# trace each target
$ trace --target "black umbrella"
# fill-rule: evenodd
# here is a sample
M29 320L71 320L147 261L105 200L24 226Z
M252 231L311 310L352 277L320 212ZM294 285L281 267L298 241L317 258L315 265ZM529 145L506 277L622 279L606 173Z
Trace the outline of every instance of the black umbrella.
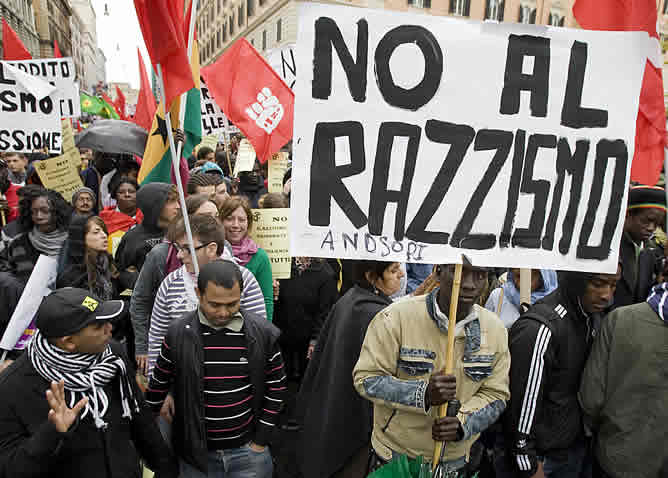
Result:
M144 153L148 135L147 131L133 123L127 121L117 120L99 120L75 136L75 140L77 148L89 148L95 151L120 154L133 154L142 157Z

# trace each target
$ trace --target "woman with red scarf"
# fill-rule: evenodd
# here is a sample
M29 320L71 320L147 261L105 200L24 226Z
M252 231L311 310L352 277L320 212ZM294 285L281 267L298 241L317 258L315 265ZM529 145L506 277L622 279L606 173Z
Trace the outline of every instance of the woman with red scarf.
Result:
M137 191L139 187L137 182L132 178L125 176L111 186L110 191L112 198L116 200L116 206L111 206L104 208L99 215L106 225L109 234L108 249L111 254L115 256L115 251L123 236L127 231L136 225L141 223L143 219L143 214L137 207Z

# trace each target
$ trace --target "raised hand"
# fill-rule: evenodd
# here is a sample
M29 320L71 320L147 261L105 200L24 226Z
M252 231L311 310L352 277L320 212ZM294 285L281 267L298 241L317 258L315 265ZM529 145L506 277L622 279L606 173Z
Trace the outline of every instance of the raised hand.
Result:
M277 127L284 114L284 109L276 96L274 96L269 88L265 87L257 95L257 101L246 108L246 113L250 119L254 120L258 126L264 130L267 134L271 134L273 130Z
M77 418L79 414L88 402L88 398L84 398L77 402L71 410L68 406L65 399L64 388L64 382L62 379L59 383L52 381L50 386L50 390L46 390L46 397L50 407L48 415L48 419L55 427L58 432L66 433Z

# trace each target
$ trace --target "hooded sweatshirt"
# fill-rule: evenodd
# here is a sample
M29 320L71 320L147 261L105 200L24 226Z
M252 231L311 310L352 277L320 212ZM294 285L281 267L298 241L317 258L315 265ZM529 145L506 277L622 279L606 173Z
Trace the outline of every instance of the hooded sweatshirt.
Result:
M144 218L142 223L127 232L123 237L117 249L115 257L121 275L120 279L122 288L133 289L138 276L139 272L127 272L128 267L134 266L138 271L142 268L146 256L151 249L162 241L166 232L159 228L158 223L161 213L167 201L168 195L173 185L165 183L151 183L141 187L137 193L137 206L142 211Z
M598 463L609 476L616 478L657 478L666 458L666 444L668 440L668 394L666 365L668 337L668 283L662 283L653 288L646 302L616 309L606 317L594 344L583 374L580 391L578 395L586 423L596 438L594 449Z

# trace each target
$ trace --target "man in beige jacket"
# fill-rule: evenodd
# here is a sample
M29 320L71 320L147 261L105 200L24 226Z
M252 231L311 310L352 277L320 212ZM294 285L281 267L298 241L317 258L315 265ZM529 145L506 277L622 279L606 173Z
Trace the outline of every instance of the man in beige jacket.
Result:
M461 471L465 468L471 446L481 433L499 418L509 398L509 374L510 358L506 328L496 315L477 305L487 279L487 270L464 264L457 313L454 375L444 375L449 310L454 270L453 265L440 265L437 270L440 287L428 295L397 302L383 310L374 318L367 332L358 362L353 372L354 385L358 392L374 403L374 422L372 442L376 465L382 465L401 453L413 458L420 456L431 462L435 440L447 442L443 463L449 472ZM461 402L461 408L456 417L437 418L437 406L455 398Z

